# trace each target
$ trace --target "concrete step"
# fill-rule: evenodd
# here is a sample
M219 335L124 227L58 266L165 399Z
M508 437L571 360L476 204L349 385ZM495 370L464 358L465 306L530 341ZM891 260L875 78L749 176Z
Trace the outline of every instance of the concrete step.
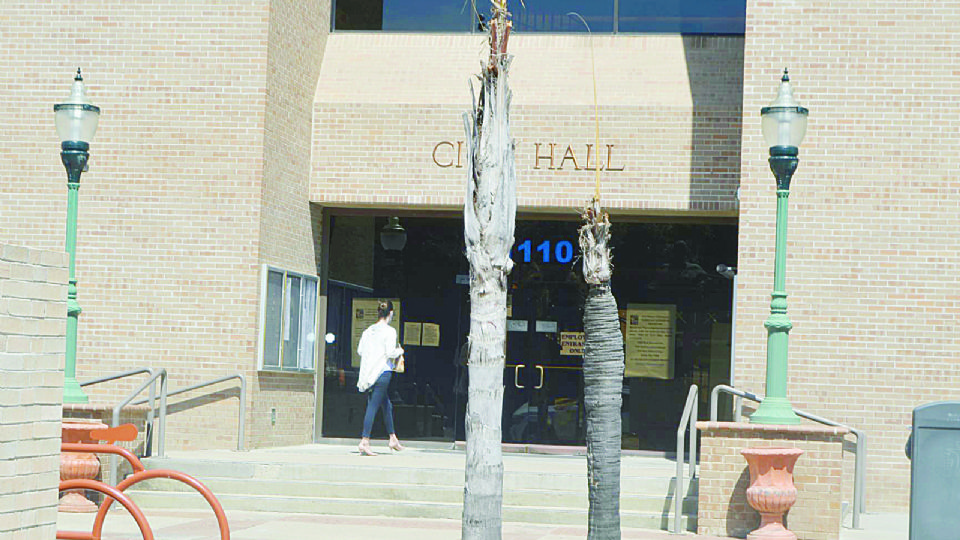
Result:
M464 469L399 467L388 463L382 466L332 466L324 464L302 463L268 463L178 459L174 458L150 458L143 461L148 469L173 469L193 476L204 482L214 479L281 481L285 482L289 479L305 482L315 481L322 482L379 483L410 485L463 487ZM504 491L528 489L574 491L586 492L586 467L583 463L583 471L556 473L504 471ZM672 492L674 468L660 466L656 467L624 467L621 473L621 490L623 494L648 495L662 495ZM696 494L698 484L695 478L690 484L689 494ZM572 464L571 471L580 468L580 464Z
M200 480L216 494L230 494L273 497L293 497L331 499L360 499L463 504L463 486L440 486L375 482L349 482L215 478L207 478ZM536 489L507 489L504 493L504 505L522 507L527 506L580 509L588 507L588 497L586 483L581 479L578 483L583 487L579 489L548 490ZM673 496L625 493L621 497L621 509L629 511L654 512L668 509L672 512ZM131 489L138 492L177 492L192 491L190 487L178 482L160 479L139 483ZM696 497L685 497L683 510L688 513L696 513Z
M213 451L181 452L168 457L144 459L146 467L180 470L195 477L210 487L227 509L311 514L461 519L465 456L463 452L416 447L397 454L386 452L375 458L361 458L351 445L310 445L306 446L243 452ZM504 494L503 519L508 522L572 525L586 525L588 510L586 457L564 455L504 454ZM621 465L621 516L623 528L666 529L672 526L675 462L659 456L625 456ZM207 505L198 494L175 482L158 479L136 485L130 495L146 508L202 508ZM682 526L692 530L696 527L698 481L694 479L684 491Z
M218 494L218 498L226 510L318 514L450 519L461 519L462 505L458 503L420 502L338 498L288 497L268 497L257 495ZM584 525L587 521L587 511L585 507L580 509L526 506L519 507L505 504L503 508L503 519L508 522L553 524L558 525ZM202 509L208 505L197 493L136 491L129 493L134 501L143 508L172 509ZM642 512L621 510L621 525L626 528L659 529L670 529L673 523L673 515L665 512ZM685 514L681 517L684 530L696 531L696 515Z

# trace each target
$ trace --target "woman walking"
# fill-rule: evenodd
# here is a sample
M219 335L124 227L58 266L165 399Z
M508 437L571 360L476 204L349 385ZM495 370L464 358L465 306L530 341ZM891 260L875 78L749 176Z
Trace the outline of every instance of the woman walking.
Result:
M388 395L388 390L393 370L402 371L404 350L398 346L397 331L389 325L393 318L394 307L391 300L378 304L378 321L363 332L357 349L361 359L358 388L361 392L368 392L368 401L363 425L362 438L358 447L361 455L374 456L369 440L377 410L382 408L384 420L389 437L388 445L391 450L399 451L404 449L396 435L393 422L392 405Z

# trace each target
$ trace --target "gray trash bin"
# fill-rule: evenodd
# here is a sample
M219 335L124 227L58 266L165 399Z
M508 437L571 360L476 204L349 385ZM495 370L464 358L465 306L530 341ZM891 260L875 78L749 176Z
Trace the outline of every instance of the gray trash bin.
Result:
M960 401L929 403L914 409L911 442L908 448L911 460L910 540L937 540L951 538L960 538Z

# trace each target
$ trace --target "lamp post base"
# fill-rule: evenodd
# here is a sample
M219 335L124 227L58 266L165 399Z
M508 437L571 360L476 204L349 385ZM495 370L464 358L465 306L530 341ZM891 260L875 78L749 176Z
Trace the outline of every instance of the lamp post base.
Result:
M797 425L801 423L800 417L796 415L789 401L785 398L767 397L762 402L756 412L750 416L750 423L755 424L788 425Z
M63 402L65 403L84 404L89 402L88 396L83 391L76 378L69 377L64 379L64 389Z

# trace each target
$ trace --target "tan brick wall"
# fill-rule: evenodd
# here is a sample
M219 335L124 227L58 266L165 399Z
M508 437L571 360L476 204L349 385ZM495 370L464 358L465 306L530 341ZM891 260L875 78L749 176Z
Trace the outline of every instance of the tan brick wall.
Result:
M18 150L0 155L0 213L5 219L0 241L63 250L66 192L51 107L66 96L76 65L82 65L92 101L103 108L98 133L91 147L90 169L81 180L77 264L81 308L77 375L81 380L143 366L168 368L171 390L239 370L250 380L248 430L253 443L270 407L259 405L256 371L260 263L265 262L316 274L307 188L313 98L329 12L329 2L300 3L263 0L225 0L221 2L94 0L81 6L15 0L0 4L0 44L11 53L10 69L23 75L0 87L0 96L17 114L0 118L0 127ZM236 440L237 394L226 384L171 399L167 448L234 447ZM140 383L140 377L90 387L93 403L113 404ZM271 401L297 400L297 411L313 401L312 382L293 388L284 386ZM312 432L312 422L305 418L295 440L303 443Z
M67 254L0 244L0 516L0 537L12 540L46 540L55 536L58 498L60 434L66 323L67 271Z
M312 2L310 6L281 0L272 0L268 46L264 158L263 197L260 228L261 240L260 261L313 276L317 274L309 198L309 185L313 106L313 99L330 22L330 0Z
M227 0L222 2L94 0L82 5L14 0L0 3L0 44L11 53L11 70L24 75L0 87L0 95L17 114L0 118L0 127L18 150L0 154L0 215L4 216L3 241L62 251L66 216L66 180L53 127L52 105L64 99L77 66L83 67L91 98L102 110L98 132L91 146L90 170L81 179L76 271L79 282L78 378L82 380L142 366L168 368L171 389L255 365L258 281L258 218L261 193L269 4L265 1ZM168 447L231 446L235 426L236 400L197 406L171 415L168 425ZM141 382L134 378L89 389L93 401L112 405ZM171 406L195 397L172 398Z
M319 233L309 202L311 141L314 95L330 23L330 0L306 3L272 0L269 29L262 203L260 221L260 262L310 275L319 275L317 262L320 243L314 239ZM306 443L312 441L315 396L313 375L258 373L252 382L255 397L251 409L251 447Z
M746 490L750 484L750 473L741 450L754 447L777 447L800 448L804 452L797 461L794 471L794 482L798 492L797 500L787 515L786 526L802 540L835 540L839 538L841 517L842 449L845 430L813 426L762 426L747 424L712 422L699 422L697 426L701 434L701 443L698 512L698 534L728 536L743 538L760 524L760 515L747 503Z
M469 82L478 69L483 37L464 35L334 34L329 39L316 95L311 200L330 206L458 208L463 204L464 169L455 146L464 139L462 114L470 108ZM601 125L600 148L614 144L612 167L625 170L604 172L602 183L603 203L611 209L648 214L737 215L736 190L738 181L743 39L738 37L608 36L595 38ZM594 173L584 169L587 164L587 146L596 144L589 41L580 36L513 35L512 40L513 133L517 146L518 199L521 210L572 212L594 194ZM551 143L556 144L552 171L549 159L535 160L537 142L542 155L549 155ZM439 167L433 158L434 147L445 140L453 145L438 150ZM569 145L578 162L562 161ZM597 153L594 148L589 165L596 166Z
M788 65L799 101L810 110L809 128L791 190L786 284L790 316L795 326L790 335L789 396L795 406L867 431L869 439L866 504L869 511L908 509L909 465L903 451L915 405L956 397L960 376L960 335L954 322L960 319L960 290L954 269L960 266L960 182L955 178L960 159L955 149L960 138L957 122L943 107L960 97L960 74L955 67L959 35L950 30L960 24L960 6L955 2L835 1L777 2L747 1L744 83L744 106L736 368L739 387L764 392L766 333L762 323L768 314L773 279L775 188L760 130L759 109L774 98L782 69Z

